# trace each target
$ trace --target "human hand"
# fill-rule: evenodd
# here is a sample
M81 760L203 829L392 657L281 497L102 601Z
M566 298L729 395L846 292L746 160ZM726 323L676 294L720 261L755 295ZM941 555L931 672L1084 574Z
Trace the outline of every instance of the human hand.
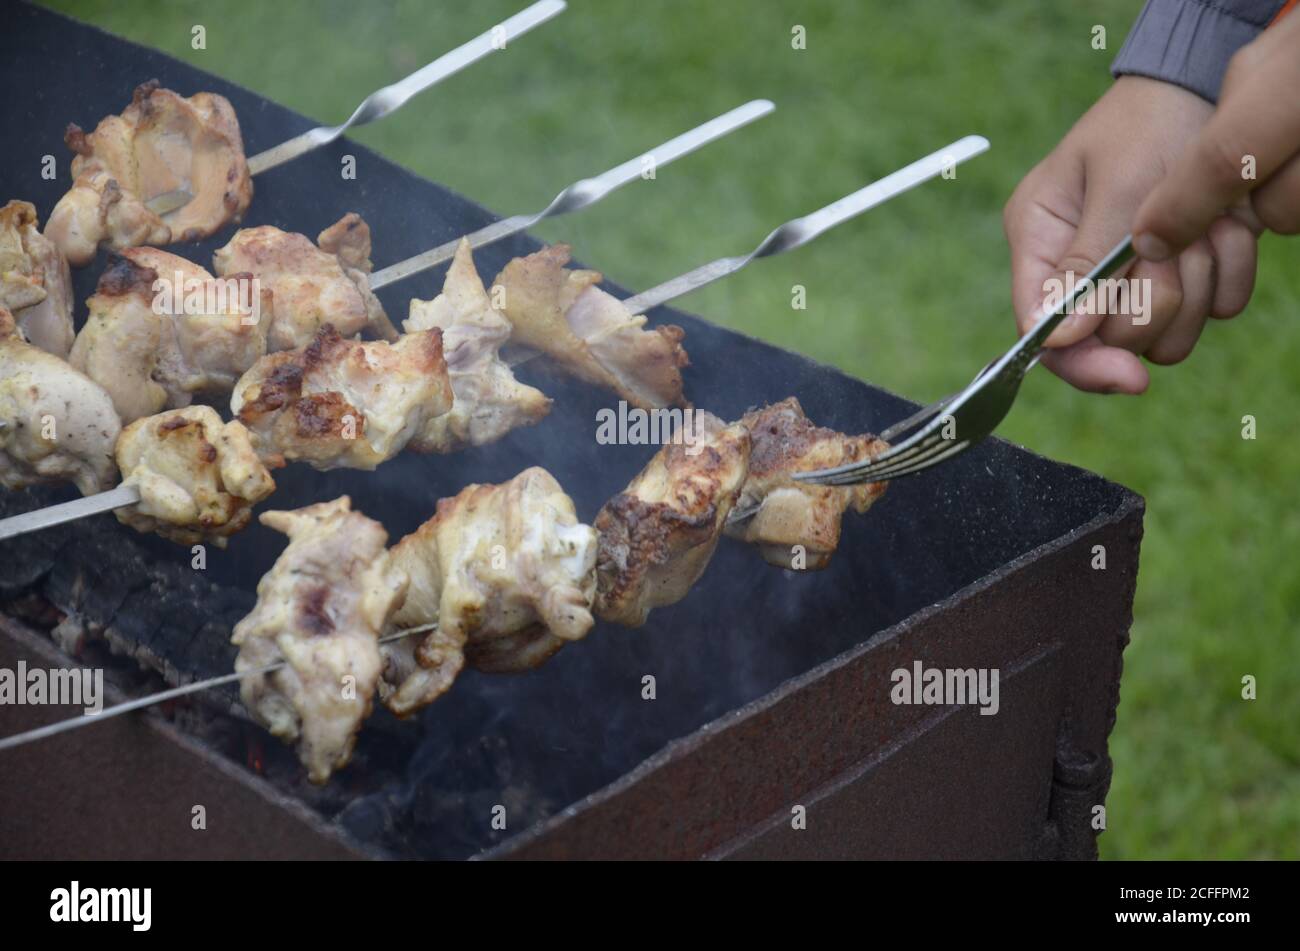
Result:
M1026 176L1005 207L1004 226L1011 250L1013 305L1021 334L1036 322L1053 278L1068 287L1067 271L1079 280L1132 229L1132 215L1212 117L1214 106L1173 84L1128 75L1117 80L1046 158ZM1245 205L1226 215L1218 215L1171 260L1136 262L1127 273L1131 287L1145 291L1139 312L1137 297L1129 296L1129 313L1107 314L1074 313L1066 318L1049 339L1042 363L1081 390L1141 394L1149 384L1149 374L1138 355L1160 364L1178 363L1192 351L1208 316L1231 317L1243 310L1253 290L1257 226Z
M1228 208L1248 207L1261 226L1283 235L1300 233L1300 14L1284 19L1234 55L1225 76L1219 104L1211 118L1141 206L1134 222L1134 248L1146 261L1161 262L1180 252L1205 234Z

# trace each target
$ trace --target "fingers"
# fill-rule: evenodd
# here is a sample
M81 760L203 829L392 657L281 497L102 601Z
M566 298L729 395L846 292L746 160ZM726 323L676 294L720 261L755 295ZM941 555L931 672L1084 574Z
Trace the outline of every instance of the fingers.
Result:
M1104 306L1106 313L1097 332L1099 339L1108 346L1118 347L1140 354L1162 336L1184 306L1185 296L1179 262L1154 262L1138 261L1129 272L1122 285L1118 285L1118 295L1109 294L1095 306Z
M1208 240L1201 240L1189 247L1177 260L1178 274L1182 291L1182 304L1159 336L1142 350L1148 360L1156 364L1169 365L1181 362L1192 352L1206 323L1215 296L1216 274L1216 262Z
M1219 265L1211 241L1205 238L1184 251L1175 262L1138 262L1125 289L1130 296L1127 309L1139 316L1131 317L1114 307L1115 301L1107 302L1113 312L1102 320L1097 333L1067 347L1046 352L1042 363L1075 387L1089 392L1139 394L1148 388L1151 378L1138 355L1156 364L1174 364L1186 359L1195 348L1218 294ZM1248 247L1253 251L1253 234L1240 222L1230 222L1233 227L1221 226L1218 231L1234 241L1240 228L1251 239ZM1233 265L1253 273L1253 258L1249 256Z
M1300 155L1290 160L1252 195L1251 205L1263 225L1275 233L1290 235L1300 233Z
M1134 223L1134 246L1140 256L1153 261L1166 260L1205 234L1214 220L1233 204L1288 163L1300 148L1300 17L1291 16L1238 53L1230 64L1219 106L1203 130L1141 206Z
M1232 217L1223 217L1212 223L1207 236L1217 264L1216 284L1209 316L1221 319L1234 317L1244 310L1253 292L1257 261L1257 237L1247 225Z
M1046 282L1056 273L1056 259L1067 245L1074 227L1057 219L1040 206L1033 205L1017 213L1030 220L1017 224L1018 232L1013 232L1011 223L1006 226L1011 257L1012 301L1020 334L1026 332L1037 320L1043 301Z
M1089 273L1128 231L1127 215L1131 206L1124 196L1102 181L1088 189L1080 223L1067 250L1057 263L1057 273L1050 279L1059 283L1055 287L1066 293ZM1083 306L1065 318L1047 340L1046 346L1050 348L1069 346L1094 334L1109 316L1094 297L1092 304ZM1116 280L1124 280L1124 275L1113 275Z
M1003 222L1011 256L1012 302L1020 334L1026 332L1038 319L1045 293L1046 282L1055 274L1057 262L1069 246L1082 211L1084 177L1081 163L1074 156L1051 156L1029 173L1004 208Z
M1150 384L1150 376L1140 358L1127 350L1106 346L1093 335L1069 347L1044 352L1041 362L1055 374L1080 390L1097 393L1118 393L1136 395L1143 393Z

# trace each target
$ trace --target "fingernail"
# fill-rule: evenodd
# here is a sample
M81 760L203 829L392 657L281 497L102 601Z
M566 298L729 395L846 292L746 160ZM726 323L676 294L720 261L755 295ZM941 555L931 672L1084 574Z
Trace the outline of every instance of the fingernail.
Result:
M1133 243L1137 254L1144 259L1151 261L1163 261L1170 257L1171 252L1169 247L1161 238L1149 233L1143 233L1135 236Z

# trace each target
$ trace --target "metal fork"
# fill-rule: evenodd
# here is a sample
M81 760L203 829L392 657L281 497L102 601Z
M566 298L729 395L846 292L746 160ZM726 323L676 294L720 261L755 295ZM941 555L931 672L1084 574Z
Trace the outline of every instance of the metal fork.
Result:
M831 468L793 474L795 479L816 484L841 485L885 481L921 471L962 453L991 434L1010 411L1025 375L1037 363L1049 335L1101 281L1124 267L1134 256L1130 234L1115 247L1052 308L1046 308L1037 323L1002 356L979 373L968 387L949 398L936 402L887 429L883 435L887 440L920 424L920 430L875 458Z

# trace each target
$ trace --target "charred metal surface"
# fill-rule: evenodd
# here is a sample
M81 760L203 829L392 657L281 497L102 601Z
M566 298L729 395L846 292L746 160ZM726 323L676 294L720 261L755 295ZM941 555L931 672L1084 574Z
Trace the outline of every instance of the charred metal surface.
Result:
M1078 858L1096 857L1093 807L1103 802L1110 765L1104 749L1119 697L1113 681L1129 628L1142 516L1141 501L1132 496L1119 512L1093 522L875 637L657 755L631 775L493 854L522 858L651 857ZM993 667L1002 670L1002 710L985 718L975 710L893 705L889 699L890 673L919 659L928 667ZM792 829L791 809L798 804L807 809L807 829ZM1108 568L1091 570L1097 544L1107 548ZM755 830L754 815L770 817Z
M314 847L409 857L989 856L1086 858L1096 853L1090 815L1109 783L1106 741L1114 719L1141 539L1141 499L1092 475L993 440L938 470L896 483L865 517L846 516L841 546L824 572L778 571L747 546L725 539L693 593L634 631L605 625L526 676L464 675L449 694L406 724L379 710L365 726L353 763L321 790L308 786L290 751L231 711L234 689L145 718L124 719L20 751L21 772L0 770L7 849L31 856L57 840L57 854L142 854L127 842L148 833L147 816L171 812L200 795L231 805L222 829L245 813L263 838L216 845L177 833L167 854L305 853ZM229 629L252 606L256 584L283 548L283 537L255 524L195 568L192 551L100 517L0 546L0 609L44 629L132 694L158 685L138 664L176 681L230 672ZM9 195L35 202L44 220L68 182L40 179L41 157L61 140L63 126L120 111L138 82L154 76L183 94L212 89L233 101L250 154L316 124L229 83L40 9L18 7L0 34L0 67L11 76L42 75L42 96L15 100L0 116ZM529 465L545 465L572 496L586 522L642 468L653 447L597 445L596 415L612 398L551 374L536 360L519 373L556 400L551 417L492 446L440 458L405 454L370 473L284 468L266 508L292 508L345 494L398 538L430 516L435 502L472 482L502 482ZM273 224L313 234L355 209L373 226L375 262L391 263L494 220L492 213L345 140L261 176L245 225ZM793 394L816 423L849 432L878 431L911 411L912 404L825 366L679 312L661 308L651 319L686 328L688 396L725 420ZM1005 678L999 715L892 704L889 673L918 659L928 666L999 667ZM439 270L380 292L388 313L403 316L410 296L434 297L444 276ZM475 255L485 276L539 244L522 236ZM0 514L23 511L70 494L59 489L0 495ZM104 810L50 786L62 779L91 787L102 774ZM90 295L108 257L73 274L78 301ZM205 243L172 248L205 265L230 230ZM47 794L36 810L17 787L40 774ZM355 154L362 175L341 185L336 171L342 154ZM163 783L148 783L153 760L169 763ZM807 829L791 829L791 808L806 807ZM1091 569L1094 545L1107 548L1107 569ZM6 658L24 648L5 627ZM642 699L644 677L655 677L656 699ZM288 832L267 832L278 809ZM23 727L0 710L5 734ZM495 808L504 806L505 829L493 826ZM10 821L24 809L39 821Z
M267 782L238 767L155 716L112 720L5 753L0 788L0 858L15 859L330 859L367 857L363 849L302 804L274 790ZM0 667L15 668L18 662L49 669L67 660L44 638L0 617ZM27 729L81 713L79 707L23 706L6 709L5 731ZM111 688L108 703L122 699L122 693Z
M8 612L39 624L41 619L31 615L31 605L38 603L56 608L61 616L52 636L71 654L80 656L89 642L102 639L115 651L161 674L170 684L179 684L233 669L235 650L228 642L233 625L251 609L256 597L250 592L212 584L203 571L194 570L190 549L179 547L162 549L170 557L158 558L156 541L122 528L111 515L57 527L7 542L0 563L0 602L15 602ZM0 517L66 498L66 489L38 489L0 494ZM229 688L202 695L207 700L233 705L238 691Z

